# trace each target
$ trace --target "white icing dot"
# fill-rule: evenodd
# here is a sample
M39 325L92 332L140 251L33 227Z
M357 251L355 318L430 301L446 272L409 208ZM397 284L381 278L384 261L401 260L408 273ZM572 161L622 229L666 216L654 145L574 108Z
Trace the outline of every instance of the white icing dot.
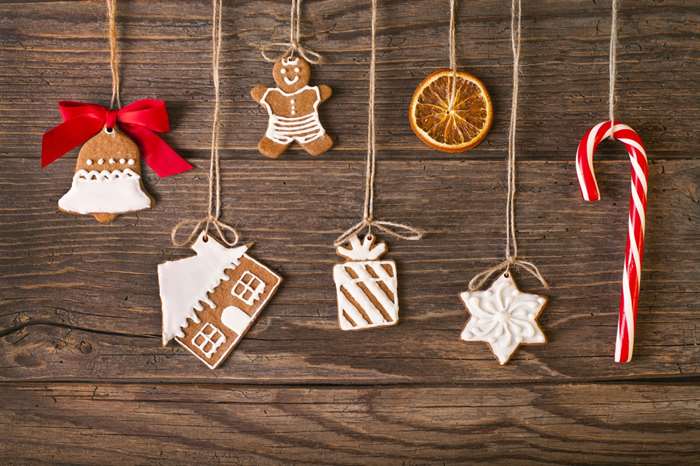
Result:
M136 162L132 159L129 159L128 161L128 165L133 166L135 163Z
M120 164L122 164L126 163L126 160L123 158L122 157L119 161Z
M98 159L97 163L100 165L104 164L104 159Z
M86 161L86 165L91 166L93 163L94 162L90 159L87 159Z
M300 69L297 67L295 67L294 70L296 73L299 73Z
M109 162L110 164L114 164L115 163L115 159L111 158L110 157Z

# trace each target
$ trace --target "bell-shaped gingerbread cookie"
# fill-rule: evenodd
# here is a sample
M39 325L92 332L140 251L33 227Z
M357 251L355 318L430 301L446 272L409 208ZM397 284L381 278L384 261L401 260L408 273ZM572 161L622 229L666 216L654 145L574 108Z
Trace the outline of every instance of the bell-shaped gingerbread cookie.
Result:
M99 223L108 223L112 221L120 214L146 209L152 206L153 200L145 191L141 181L141 166L139 149L133 141L115 127L111 129L106 128L90 139L83 145L79 153L71 188L59 201L59 209L67 213L85 215L93 215Z
M252 98L267 110L269 117L268 124L264 137L259 141L258 149L261 154L271 158L278 158L292 142L296 142L308 153L313 156L321 155L333 146L333 139L326 132L319 119L318 106L332 95L332 89L328 85L309 86L311 71L309 63L298 55L288 55L276 61L273 67L273 77L277 87L270 88L261 84L254 87L251 92Z

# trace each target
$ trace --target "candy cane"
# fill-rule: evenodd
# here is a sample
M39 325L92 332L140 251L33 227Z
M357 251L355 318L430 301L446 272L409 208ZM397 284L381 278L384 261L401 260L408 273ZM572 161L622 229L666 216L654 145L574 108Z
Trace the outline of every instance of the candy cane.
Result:
M648 167L646 152L639 136L632 128L622 124L614 124L610 121L605 121L591 128L582 139L578 146L576 164L578 179L584 200L593 202L601 199L593 168L593 156L600 142L611 136L624 144L632 165L631 176L631 193L629 211L628 231L619 314L615 355L615 362L625 363L630 361L632 357L640 286L646 212Z

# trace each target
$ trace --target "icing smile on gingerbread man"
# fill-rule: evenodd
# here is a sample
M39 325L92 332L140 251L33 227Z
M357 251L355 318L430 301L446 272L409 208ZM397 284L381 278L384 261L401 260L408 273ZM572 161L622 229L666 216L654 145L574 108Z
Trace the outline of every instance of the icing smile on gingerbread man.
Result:
M250 95L267 110L269 118L265 134L258 144L258 151L267 157L278 158L292 142L296 142L309 154L315 156L321 155L333 146L333 140L326 132L320 122L318 111L318 105L332 95L331 87L325 85L309 86L311 72L309 63L300 56L293 55L283 57L276 61L273 67L273 77L277 87L269 88L261 84L254 87Z
M299 67L294 67L293 72L294 72L294 76L290 79L287 75L287 68L283 67L280 69L280 73L283 75L283 79L285 83L289 86L291 86L298 82L300 69Z

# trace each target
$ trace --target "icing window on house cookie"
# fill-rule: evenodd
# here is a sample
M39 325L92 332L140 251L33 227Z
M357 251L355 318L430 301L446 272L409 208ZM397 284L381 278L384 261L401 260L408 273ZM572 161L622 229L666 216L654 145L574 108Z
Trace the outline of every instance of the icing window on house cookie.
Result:
M226 340L224 334L215 326L210 323L206 323L193 338L192 341L193 345L203 353L206 358L211 358L216 351Z
M245 271L233 287L231 291L232 294L242 300L246 305L252 305L257 300L258 300L265 289L265 283L259 278L249 271Z

